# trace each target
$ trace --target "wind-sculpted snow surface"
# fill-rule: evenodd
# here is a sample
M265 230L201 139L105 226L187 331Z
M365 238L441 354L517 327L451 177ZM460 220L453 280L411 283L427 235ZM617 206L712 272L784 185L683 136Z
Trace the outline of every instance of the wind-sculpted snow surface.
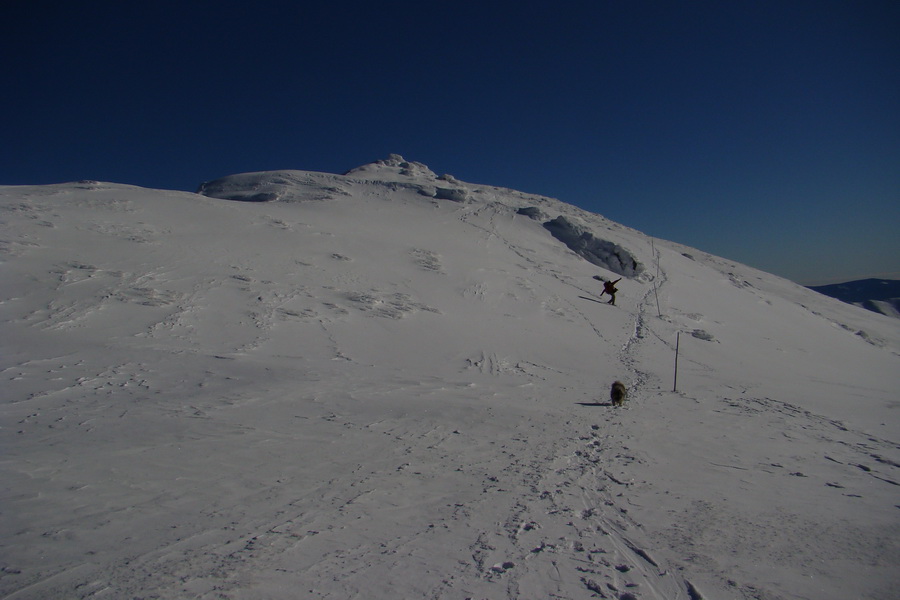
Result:
M294 171L231 176L203 190L242 199L273 192L280 201L232 202L200 195L94 182L0 189L0 369L4 388L0 410L0 598L321 599L369 598L694 600L699 599L894 598L898 589L900 456L897 411L900 328L898 321L838 302L765 273L637 232L556 200L435 175L425 166L395 156L341 175ZM541 224L560 217L627 252L635 263L653 266L654 276L623 279L615 308L602 303L594 276L618 273L573 253ZM611 407L607 390L618 379L630 388L625 408ZM676 333L681 332L678 391L672 392ZM436 187L464 190L460 201L435 197Z
M282 202L328 200L346 194L337 176L331 177L315 177L303 171L281 171L273 172L251 173L221 178L201 184L198 193L212 197L247 202Z
M643 265L626 249L615 243L598 238L592 233L578 226L563 216L543 224L550 233L565 244L574 252L594 264L609 270L616 274L632 277L639 275L644 269Z

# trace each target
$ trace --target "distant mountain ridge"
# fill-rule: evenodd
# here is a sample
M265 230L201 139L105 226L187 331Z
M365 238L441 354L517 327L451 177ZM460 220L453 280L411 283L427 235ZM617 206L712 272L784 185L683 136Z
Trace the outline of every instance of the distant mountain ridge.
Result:
M892 280L873 278L865 279L836 284L817 286L809 286L810 289L850 304L856 305L871 311L900 319L900 280Z

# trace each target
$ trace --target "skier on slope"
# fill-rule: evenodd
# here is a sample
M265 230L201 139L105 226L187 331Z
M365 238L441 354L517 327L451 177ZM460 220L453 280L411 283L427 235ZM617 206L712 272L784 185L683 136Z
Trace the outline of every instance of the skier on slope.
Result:
M602 279L604 288L600 295L601 297L605 294L609 294L611 299L608 303L614 305L615 305L615 295L618 290L615 286L615 284L622 280L620 278L614 281L604 280Z

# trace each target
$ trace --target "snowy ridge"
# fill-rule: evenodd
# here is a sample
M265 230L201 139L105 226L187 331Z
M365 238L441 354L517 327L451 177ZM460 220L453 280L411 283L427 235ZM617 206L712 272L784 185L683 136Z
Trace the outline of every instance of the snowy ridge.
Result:
M818 286L810 286L810 288L820 293L883 315L900 318L900 281L871 278L870 279Z
M95 182L0 189L2 269L2 485L0 598L614 598L620 600L723 598L891 598L897 586L900 446L896 419L900 330L898 321L838 302L766 273L641 233L551 198L457 180L396 156L339 175L299 171L242 174L203 184L199 195ZM594 275L612 277L617 271L589 262L543 225L560 217L591 239L624 251L643 268L622 279L615 307L606 305ZM610 407L608 386L618 378L631 388L625 408ZM680 339L679 390L672 392L675 340Z

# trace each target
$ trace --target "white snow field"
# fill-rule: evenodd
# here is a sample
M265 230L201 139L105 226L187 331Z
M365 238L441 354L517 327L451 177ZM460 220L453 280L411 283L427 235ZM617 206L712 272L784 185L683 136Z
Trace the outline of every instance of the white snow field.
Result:
M0 188L0 318L2 389L0 441L0 598L12 599L586 599L896 599L900 594L900 322L817 294L778 277L644 234L553 199L453 179L395 155L344 175L291 171L238 175L203 185L205 195L94 182ZM595 276L619 278L617 306L607 305ZM618 378L630 387L624 408L610 406L609 387ZM677 389L673 392L676 340L679 352Z

